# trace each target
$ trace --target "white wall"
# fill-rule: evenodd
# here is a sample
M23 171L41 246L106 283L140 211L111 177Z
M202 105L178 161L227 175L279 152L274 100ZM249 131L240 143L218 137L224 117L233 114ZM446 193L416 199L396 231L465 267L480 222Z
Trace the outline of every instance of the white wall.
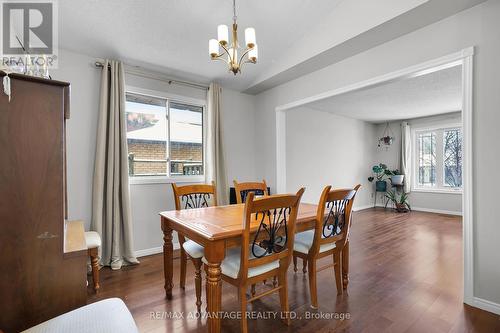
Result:
M455 193L441 193L419 192L411 192L409 195L410 203L413 209L420 210L440 211L454 214L461 215L462 211L462 195ZM389 124L395 138L395 144L386 150L384 147L379 148L374 144L375 154L375 164L382 163L386 164L391 169L400 169L401 143L401 122L392 122ZM451 124L461 124L461 112L407 120L411 127L414 128L421 126L435 126ZM376 128L376 136L374 140L382 136L386 125L380 123Z
M92 183L94 164L100 79L101 70L94 67L95 58L61 49L59 55L59 69L51 71L53 79L71 82L71 117L68 121L67 136L68 197L69 219L84 219L87 230L90 226L92 202ZM233 178L244 179L253 179L255 175L255 162L256 146L253 138L255 125L254 106L254 97L229 90L223 89L222 110L224 141L228 178L231 182ZM134 231L134 246L137 251L159 247L162 243L158 212L175 208L170 184L152 184L150 185L130 185ZM177 85L170 85L164 82L126 74L126 84L144 89L162 91L191 98L206 99L206 91Z
M256 138L260 153L256 162L257 174L264 176L275 187L276 173L275 157L276 151L275 108L280 105L358 82L450 54L471 46L476 46L474 81L473 141L474 161L473 189L474 197L474 276L475 296L495 303L500 304L500 266L498 262L500 226L500 211L494 208L497 204L497 190L500 186L500 178L491 176L497 174L497 167L500 163L500 154L491 152L495 142L500 142L500 132L498 128L500 117L498 110L500 103L500 66L498 66L498 56L500 52L500 0L491 0L480 5L347 59L257 95Z
M250 95L240 93L227 89L223 89L222 112L222 125L223 129L225 157L227 169L228 184L231 185L233 180L246 181L260 179L255 170L255 162L257 151L256 141L254 136L255 132L255 97Z
M286 125L286 186L287 192L296 192L301 186L306 188L303 198L303 202L317 203L324 186L331 185L335 188L352 188L359 183L363 185L355 201L355 208L368 206L374 203L371 197L371 185L367 180L368 174L375 157L375 152L371 144L375 135L375 125L361 121L303 107L287 110Z
M87 56L59 49L59 69L51 71L52 79L71 82L71 91L70 118L67 122L67 171L68 207L69 219L77 219L85 221L86 228L90 227L92 199L92 180L94 168L97 122L97 109L99 101L100 73L92 64L96 60Z

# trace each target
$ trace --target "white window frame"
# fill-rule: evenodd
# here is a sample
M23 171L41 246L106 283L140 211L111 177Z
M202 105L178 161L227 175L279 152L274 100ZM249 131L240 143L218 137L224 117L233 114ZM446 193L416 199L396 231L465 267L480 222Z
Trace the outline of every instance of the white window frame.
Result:
M443 177L444 173L444 163L443 158L444 154L443 149L443 139L442 135L436 135L436 187L424 187L418 185L419 165L417 146L417 136L419 133L423 133L435 131L439 131L444 133L444 131L452 129L460 129L462 135L463 137L463 131L462 124L454 122L452 123L447 123L431 126L420 126L412 127L411 133L412 147L412 192L435 193L462 194L463 190L463 185L459 188L447 187L444 183Z
M165 92L152 90L126 85L126 94L129 93L165 99L169 102L173 102L189 104L195 106L203 107L202 122L202 134L203 156L203 167L204 175L170 176L170 166L167 167L167 171L168 175L164 176L139 176L129 177L129 185L136 185L158 184L179 183L196 183L205 182L206 176L206 145L205 141L206 121L206 100L191 98ZM170 133L168 130L167 147L168 154L170 155ZM169 109L167 106L167 113Z

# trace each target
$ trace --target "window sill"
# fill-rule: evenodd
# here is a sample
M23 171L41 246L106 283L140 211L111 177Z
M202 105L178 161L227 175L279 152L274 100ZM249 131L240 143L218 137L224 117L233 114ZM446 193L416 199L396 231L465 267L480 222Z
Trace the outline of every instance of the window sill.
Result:
M153 177L155 176L147 177L129 177L129 185L138 185L159 184L182 183L205 183L205 176L201 176L190 176L168 177Z
M433 188L412 188L412 192L425 193L432 193L451 194L455 194L460 195L463 193L462 189L458 190L441 189Z

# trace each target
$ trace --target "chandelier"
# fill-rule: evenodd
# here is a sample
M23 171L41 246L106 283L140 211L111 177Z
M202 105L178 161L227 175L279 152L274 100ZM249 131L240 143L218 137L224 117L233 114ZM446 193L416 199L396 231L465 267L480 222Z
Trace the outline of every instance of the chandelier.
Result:
M245 29L245 40L246 48L241 51L238 42L236 9L235 0L233 0L233 12L232 39L229 45L229 30L227 25L219 25L217 29L218 35L218 39L209 39L209 53L212 60L221 60L226 62L231 72L235 75L241 72L241 68L244 63L256 63L258 56L258 49L256 41L255 29L250 27ZM241 55L238 59L238 51L242 52Z

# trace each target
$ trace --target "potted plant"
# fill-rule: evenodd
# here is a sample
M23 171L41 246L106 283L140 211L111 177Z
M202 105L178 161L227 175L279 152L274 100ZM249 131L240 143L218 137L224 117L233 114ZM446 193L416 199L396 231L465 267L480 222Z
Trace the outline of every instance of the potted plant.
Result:
M405 213L409 211L411 211L411 209L410 205L408 201L408 194L403 191L400 195L396 191L390 190L386 193L386 196L394 205L397 212L401 213Z
M376 184L376 191L379 192L385 192L387 188L387 184L385 180L383 179L389 174L386 172L391 172L387 169L387 165L381 163L372 167L372 170L375 176L376 177L370 177L367 179L371 182L376 178L377 180L375 184Z
M385 136L381 138L380 138L379 142L383 143L383 144L388 146L392 144L394 138L390 136Z
M404 180L404 176L400 171L396 169L397 170L392 170L390 171L391 175L391 181L392 185L403 185Z

